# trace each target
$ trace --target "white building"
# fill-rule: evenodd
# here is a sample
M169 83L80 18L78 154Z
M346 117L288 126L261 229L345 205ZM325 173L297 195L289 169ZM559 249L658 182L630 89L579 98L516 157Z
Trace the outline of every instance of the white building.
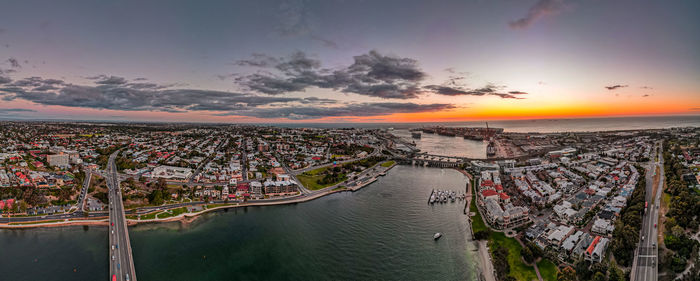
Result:
M68 154L65 154L61 153L59 154L51 155L47 155L47 161L50 166L59 167L68 167L69 165L70 158Z
M155 168L151 174L151 178L161 178L175 180L185 180L189 178L193 174L192 169L188 168L177 167L169 166L159 166Z

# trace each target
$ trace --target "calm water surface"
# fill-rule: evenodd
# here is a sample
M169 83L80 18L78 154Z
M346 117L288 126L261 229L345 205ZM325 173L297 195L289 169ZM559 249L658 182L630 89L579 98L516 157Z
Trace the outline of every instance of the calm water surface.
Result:
M335 194L309 202L293 205L239 208L207 215L188 226L182 226L178 223L143 225L129 228L138 280L259 280L359 280L374 279L397 280L476 280L476 254L472 243L467 242L469 233L466 217L462 212L463 202L432 206L427 205L427 198L432 188L450 189L463 192L466 178L455 170L404 166L397 166L381 179L357 192ZM96 280L108 276L107 232L105 227L67 227L58 229L0 230L0 271L7 280ZM431 238L436 231L445 235L437 242Z
M487 143L483 141L478 141L465 139L461 136L457 137L443 136L436 134L423 133L420 139L412 138L410 131L405 129L396 129L391 131L391 133L410 142L415 142L417 148L424 152L435 155L452 156L475 158L486 158L486 151Z

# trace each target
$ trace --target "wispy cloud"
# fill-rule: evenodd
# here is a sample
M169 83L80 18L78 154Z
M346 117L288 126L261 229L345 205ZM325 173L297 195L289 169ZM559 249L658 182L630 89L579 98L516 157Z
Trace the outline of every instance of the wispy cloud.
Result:
M509 22L509 26L514 29L523 29L527 28L540 18L560 12L565 6L562 0L538 0L535 5L530 8L525 16L519 19Z
M347 104L342 106L330 107L320 107L316 106L310 107L291 107L269 108L259 108L237 111L221 114L222 116L231 115L240 115L261 118L284 118L293 120L316 119L326 117L354 116L356 117L377 116L381 116L399 113L408 113L433 112L447 110L457 108L451 104L428 104L406 103L358 103L356 104Z
M287 0L282 2L279 7L278 19L279 21L276 30L280 35L290 37L305 37L313 41L319 42L324 46L335 49L339 47L336 42L318 34L317 31L319 24L309 8L308 1L304 0Z
M526 95L526 92L518 91L514 91L504 92L501 90L505 87L491 84L487 84L486 86L479 88L474 89L470 89L462 87L456 87L440 85L428 85L423 88L429 90L433 93L441 95L450 96L495 96L506 99L524 99L518 95Z

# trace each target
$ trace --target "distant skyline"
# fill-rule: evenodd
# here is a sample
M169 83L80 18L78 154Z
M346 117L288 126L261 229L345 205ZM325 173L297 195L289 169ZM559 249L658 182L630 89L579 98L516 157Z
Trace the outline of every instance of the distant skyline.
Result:
M0 10L0 119L67 119L86 120L260 123L304 122L444 122L482 120L664 115L700 115L700 22L698 1L573 1L569 0L477 1L165 1L43 1L11 1Z

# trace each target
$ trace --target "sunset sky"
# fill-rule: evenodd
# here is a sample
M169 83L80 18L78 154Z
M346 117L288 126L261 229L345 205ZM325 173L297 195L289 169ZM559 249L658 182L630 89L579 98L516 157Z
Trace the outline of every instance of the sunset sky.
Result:
M409 122L647 115L700 115L700 1L502 0L419 1L407 0L388 1L336 0L314 1L87 1L24 0L5 3L0 11L0 119L57 119L222 122Z

